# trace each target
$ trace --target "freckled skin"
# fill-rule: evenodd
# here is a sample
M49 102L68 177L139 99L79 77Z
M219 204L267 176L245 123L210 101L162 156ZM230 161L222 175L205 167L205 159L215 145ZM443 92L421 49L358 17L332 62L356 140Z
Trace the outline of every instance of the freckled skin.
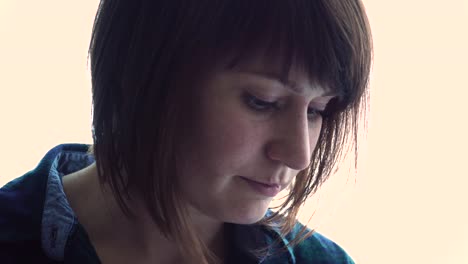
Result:
M239 175L256 181L281 183L283 189L289 184L299 171L305 169L309 164L311 153L316 145L321 126L321 117L312 122L308 121L307 110L313 100L323 100L324 90L310 85L307 76L293 67L289 77L295 82L304 87L306 92L300 95L291 93L278 82L258 76L242 74L232 70L218 70L212 73L199 89L198 109L194 110L193 117L196 122L182 142L183 164L179 180L184 197L196 213L216 221L243 224L250 224L261 220L273 198L264 196L253 190ZM242 95L246 91L284 100L286 106L270 113L260 113L253 110L243 101ZM254 60L245 67L264 72L267 66L259 60Z

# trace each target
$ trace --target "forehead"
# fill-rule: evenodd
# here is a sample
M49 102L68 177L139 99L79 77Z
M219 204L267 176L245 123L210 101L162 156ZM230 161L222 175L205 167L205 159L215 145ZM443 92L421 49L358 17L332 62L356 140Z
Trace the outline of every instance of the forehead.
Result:
M288 66L287 60L280 56L276 56L260 51L256 52L252 52L241 57L236 60L231 69L236 72L253 74L277 81L291 89L294 93L302 94L306 93L310 90L320 90L329 95L331 92L327 85L318 82L306 69L303 63L292 59Z

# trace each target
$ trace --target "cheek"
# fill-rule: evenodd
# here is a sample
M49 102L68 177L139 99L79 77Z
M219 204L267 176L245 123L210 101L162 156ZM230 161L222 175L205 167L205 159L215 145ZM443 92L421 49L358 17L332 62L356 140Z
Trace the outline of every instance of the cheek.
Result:
M211 177L235 174L258 152L260 142L257 136L259 134L252 125L251 121L247 120L235 107L212 107L199 114L196 123L191 130L183 145L184 161L187 165L190 172L199 171L202 176Z
M246 119L242 118L235 112L225 111L224 113L218 112L216 115L209 117L202 130L203 135L202 137L205 144L207 154L219 165L227 169L235 169L235 167L240 166L254 154L257 147L258 142L255 138L255 132Z

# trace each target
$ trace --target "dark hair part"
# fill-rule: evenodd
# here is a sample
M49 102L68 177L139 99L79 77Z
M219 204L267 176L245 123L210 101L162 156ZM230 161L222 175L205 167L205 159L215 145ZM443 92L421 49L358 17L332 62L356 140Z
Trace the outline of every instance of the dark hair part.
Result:
M273 57L282 57L285 77L293 64L300 64L314 81L336 91L340 96L330 102L327 107L318 144L313 153L309 168L299 173L292 186L289 196L276 213L259 223L268 228L279 224L284 235L295 225L299 208L329 176L351 146L357 151L358 121L363 119L366 109L368 93L368 81L372 57L372 47L370 29L362 3L358 0L221 0L217 1L209 0L150 0L101 0L94 24L89 52L91 64L93 105L93 148L101 184L108 183L123 212L132 218L132 211L126 201L132 198L129 191L134 190L141 196L155 223L165 235L179 241L187 256L200 258L200 263L205 263L213 257L190 227L190 223L178 190L176 178L178 171L178 141L184 130L185 113L189 112L191 94L196 96L196 86L217 62L228 59L231 67L250 55L249 51L264 49ZM304 231L293 244L298 243L312 233Z

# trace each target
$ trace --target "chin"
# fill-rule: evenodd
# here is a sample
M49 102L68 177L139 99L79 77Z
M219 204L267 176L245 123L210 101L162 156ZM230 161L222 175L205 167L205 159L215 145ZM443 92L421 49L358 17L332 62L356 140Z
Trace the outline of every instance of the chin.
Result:
M235 224L243 224L245 225L254 224L263 219L268 209L268 206L264 207L250 208L245 208L237 209L237 211L234 207L226 216L223 222L227 222Z

